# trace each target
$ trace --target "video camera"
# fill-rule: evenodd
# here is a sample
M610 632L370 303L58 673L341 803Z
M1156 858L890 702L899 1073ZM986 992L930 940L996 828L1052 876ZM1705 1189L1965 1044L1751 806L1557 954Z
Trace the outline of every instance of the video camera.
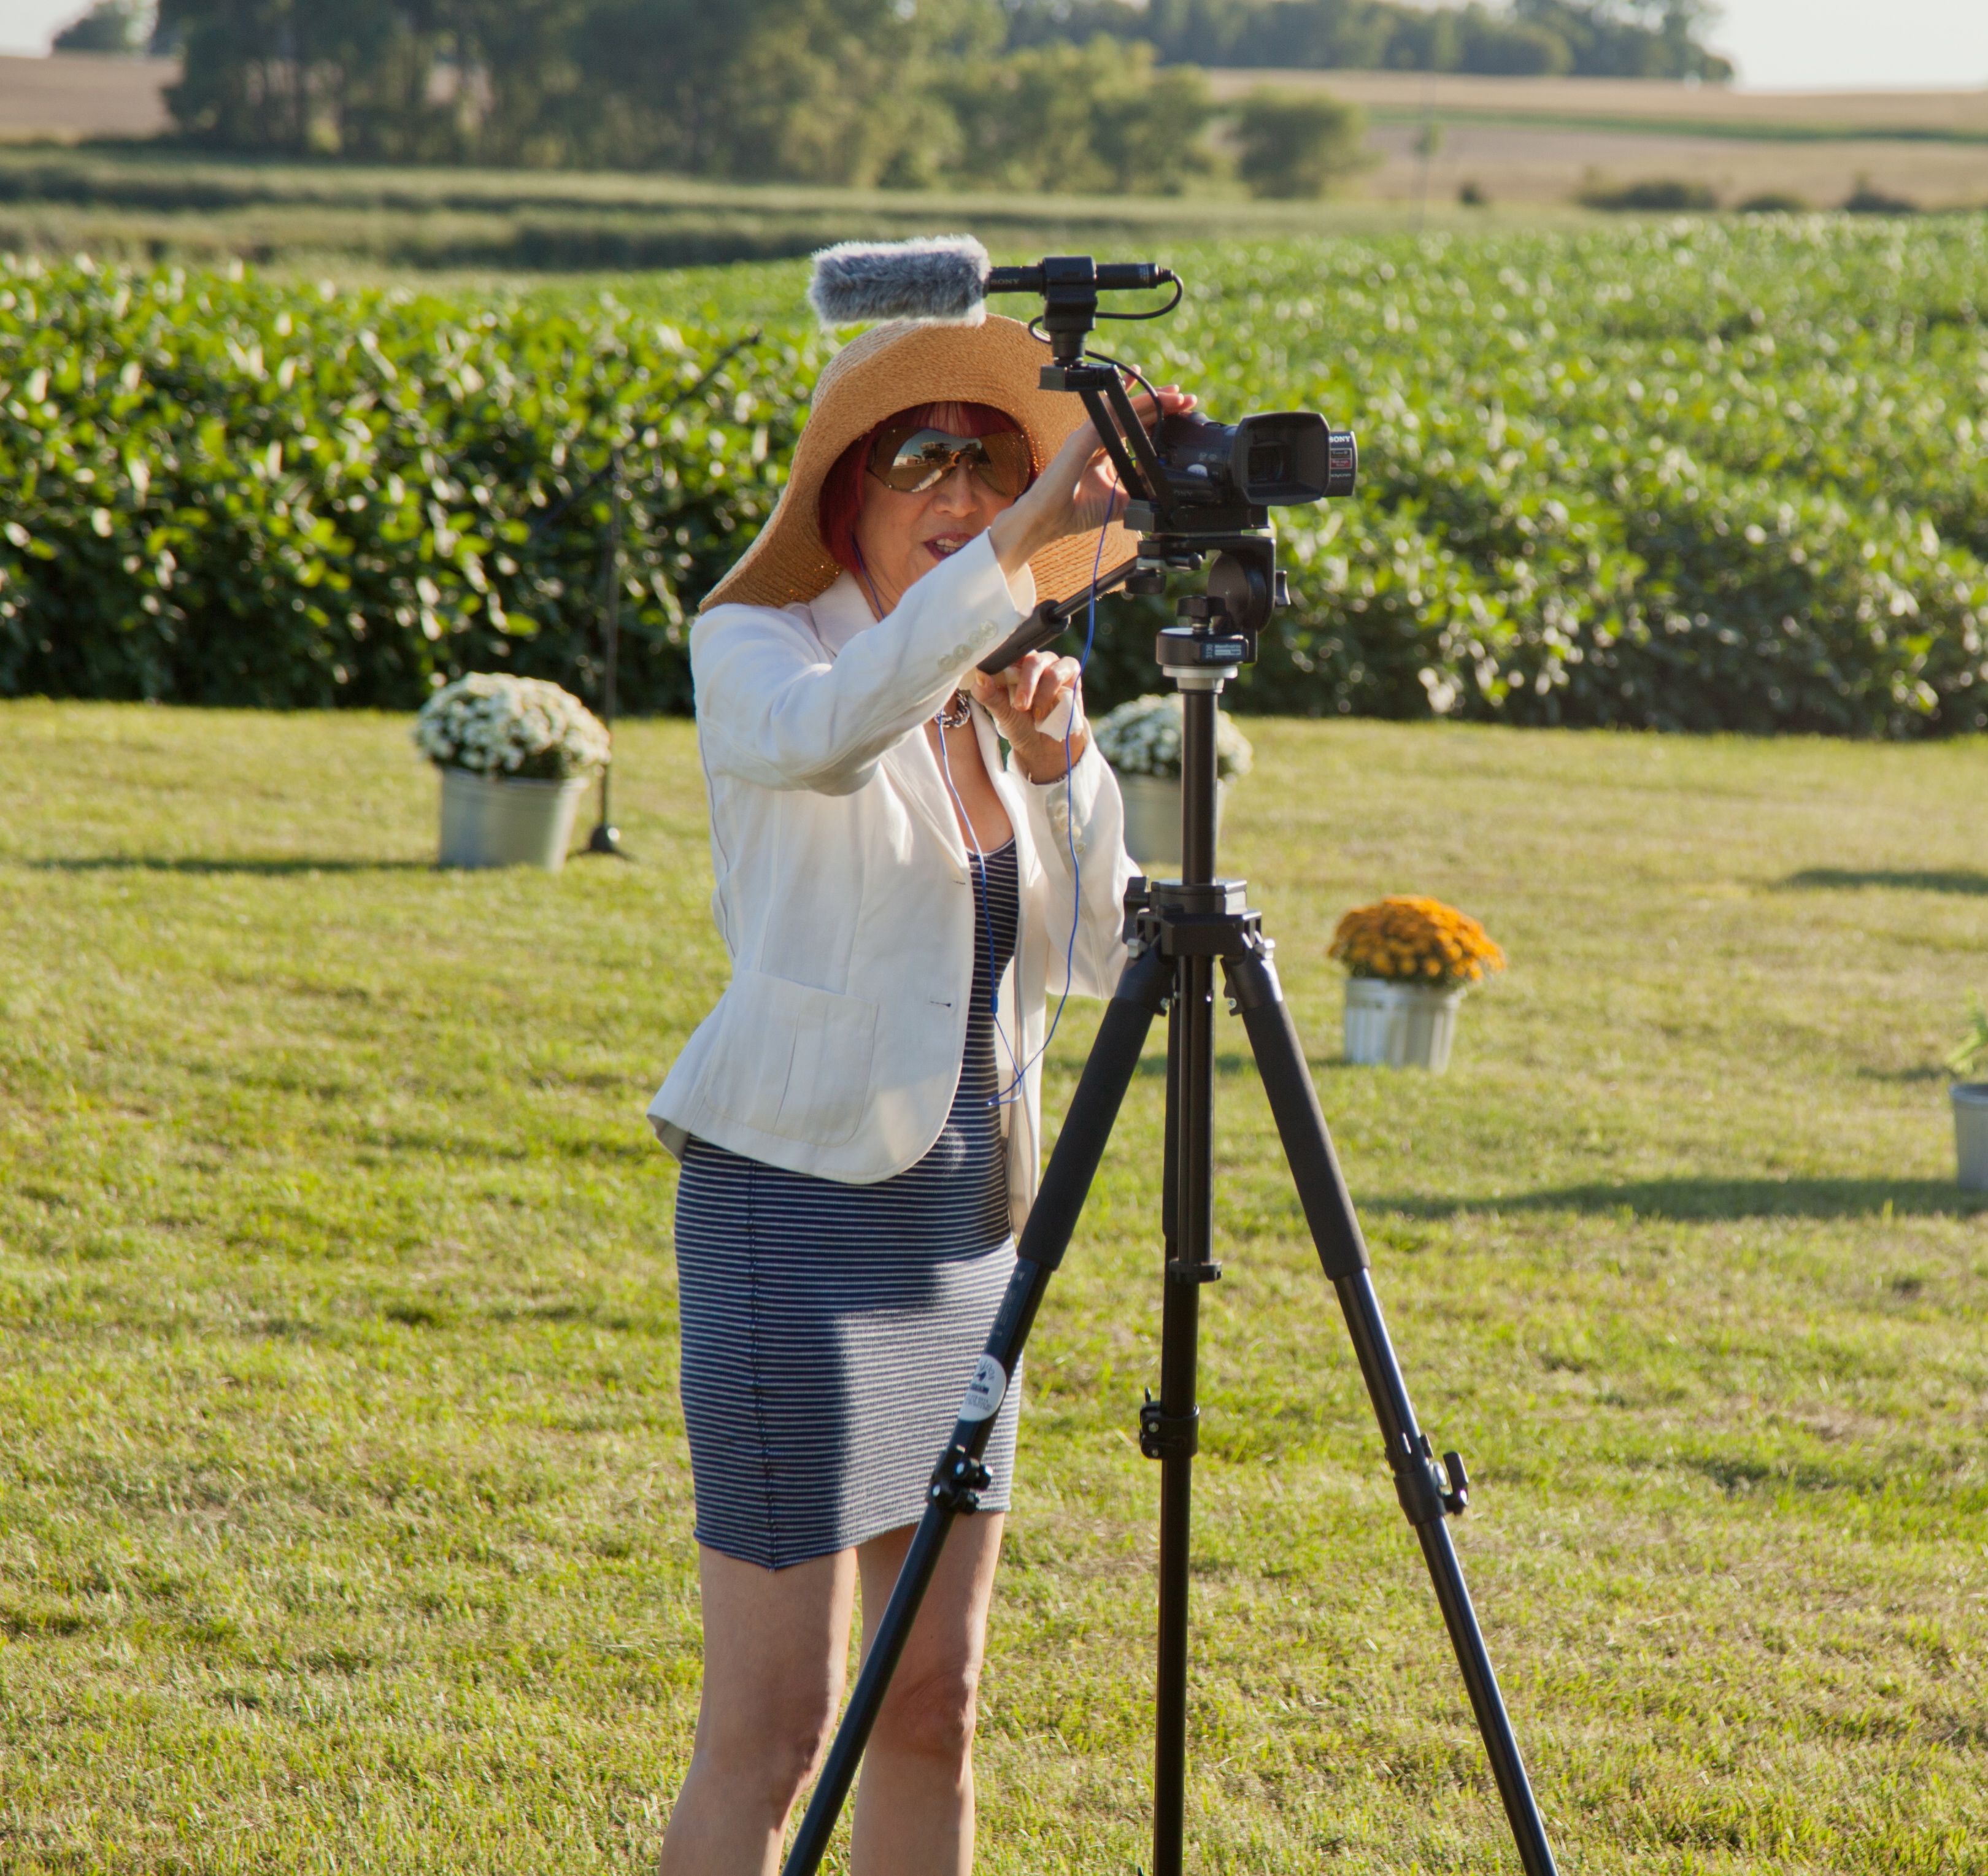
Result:
M1043 311L1030 325L1049 340L1051 357L1041 370L1041 387L1080 396L1130 499L1124 524L1141 537L1138 556L1073 599L1046 603L980 667L992 672L1059 634L1094 595L1117 586L1138 594L1162 592L1168 569L1196 570L1212 554L1205 596L1183 600L1179 611L1188 625L1162 633L1158 656L1177 678L1188 665L1209 667L1211 675L1255 660L1258 637L1273 609L1288 598L1270 529L1270 507L1304 505L1351 493L1357 478L1357 438L1311 411L1255 414L1226 424L1199 415L1165 415L1149 431L1136 414L1124 382L1130 368L1087 353L1087 343L1099 319L1141 320L1162 316L1178 304L1185 285L1172 270L1149 262L1097 265L1090 256L1057 256L1029 266L988 269L984 292L1033 292L1043 297ZM1173 298L1159 308L1127 313L1100 309L1100 293L1150 289L1173 286Z

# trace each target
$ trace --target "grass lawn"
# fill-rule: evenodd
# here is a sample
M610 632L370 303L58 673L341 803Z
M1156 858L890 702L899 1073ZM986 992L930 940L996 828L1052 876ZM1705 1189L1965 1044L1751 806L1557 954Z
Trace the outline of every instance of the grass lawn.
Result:
M698 1663L690 1487L676 1394L671 1165L641 1120L658 1074L722 983L691 728L677 722L626 728L617 814L640 865L461 877L432 870L435 789L397 721L17 703L0 715L0 1869L27 1871L573 1872L644 1866L691 1739ZM1987 746L1858 747L1252 721L1259 763L1232 804L1230 867L1253 878L1374 1249L1378 1282L1425 1425L1466 1455L1480 1489L1456 1537L1567 1871L1988 1872L1987 1217L1956 1185L1940 1054L1988 968ZM1229 1276L1207 1299L1192 1822L1199 1872L1515 1869L1442 1631L1240 1040L1224 1019L1218 1220ZM1132 1442L1141 1385L1156 1377L1158 1073L1145 1077L1033 1350L1013 1542L996 1606L981 1754L985 1871L1128 1872L1144 1857L1156 1472ZM1447 1077L1343 1068L1327 935L1346 906L1391 889L1432 891L1482 915L1512 955L1508 977L1472 997ZM1050 1078L1059 1112L1094 1016L1073 1005Z

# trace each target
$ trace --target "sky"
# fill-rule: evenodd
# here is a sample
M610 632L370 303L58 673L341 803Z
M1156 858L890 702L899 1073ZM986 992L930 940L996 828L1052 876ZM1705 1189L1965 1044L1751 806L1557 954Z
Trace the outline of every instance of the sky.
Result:
M1724 0L1723 22L1709 36L1717 48L1736 60L1744 86L1770 89L1929 87L1988 87L1988 0ZM46 51L52 32L82 10L88 0L0 0L0 53L36 54Z

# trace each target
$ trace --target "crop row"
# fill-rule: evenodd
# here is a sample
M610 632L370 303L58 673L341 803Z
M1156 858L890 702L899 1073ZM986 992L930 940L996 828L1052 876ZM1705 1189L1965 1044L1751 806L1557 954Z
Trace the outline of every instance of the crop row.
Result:
M1308 404L1361 430L1364 487L1353 501L1280 516L1293 593L1239 703L1305 711L1898 736L1988 727L1988 337L1976 303L1988 241L1980 221L1875 226L1818 218L1597 230L1177 246L1166 255L1190 282L1180 313L1138 332L1148 373L1196 388L1216 415ZM765 519L825 342L804 323L792 264L659 277L617 298L578 289L500 301L277 285L246 277L19 265L0 283L0 691L404 707L460 670L505 667L593 689L616 448L624 510L623 696L636 708L685 708L685 615ZM1093 679L1100 700L1149 685L1148 620L1114 603Z

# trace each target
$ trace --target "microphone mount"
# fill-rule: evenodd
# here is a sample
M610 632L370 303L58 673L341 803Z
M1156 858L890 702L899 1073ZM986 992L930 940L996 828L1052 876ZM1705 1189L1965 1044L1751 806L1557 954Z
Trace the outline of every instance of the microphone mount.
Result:
M990 268L984 290L988 293L1018 292L1039 295L1046 304L1040 323L1049 337L1053 362L1063 366L1082 361L1085 342L1100 317L1138 319L1159 316L1178 303L1183 284L1172 270L1152 262L1097 264L1090 255L1050 257L1033 265ZM1176 288L1175 299L1166 306L1144 313L1124 315L1100 311L1098 296L1104 292L1148 290L1170 283Z

